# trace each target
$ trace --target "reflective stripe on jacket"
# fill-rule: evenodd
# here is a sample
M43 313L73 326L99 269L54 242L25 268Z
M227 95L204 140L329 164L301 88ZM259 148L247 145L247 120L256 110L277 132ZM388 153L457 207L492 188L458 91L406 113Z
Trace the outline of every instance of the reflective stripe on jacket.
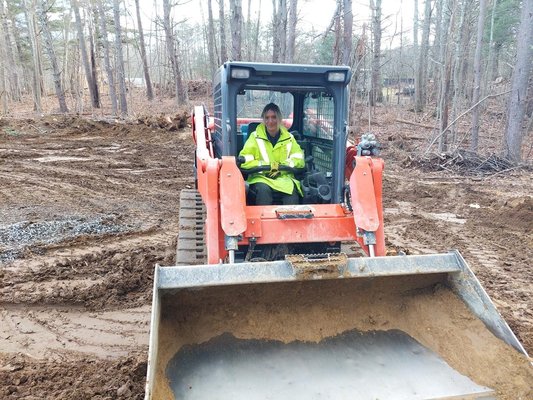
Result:
M280 125L280 136L275 146L273 146L268 138L265 125L262 123L257 126L256 131L250 135L239 155L245 157L245 163L241 164L241 168L248 169L264 165L270 165L272 161L278 162L279 165L284 165L296 168L303 168L305 165L304 154L302 150L292 134L284 127ZM251 184L260 182L265 183L270 186L273 190L292 195L295 185L300 196L303 196L300 184L300 182L295 179L294 174L286 171L280 171L280 175L274 179L267 177L268 171L249 175L247 181Z

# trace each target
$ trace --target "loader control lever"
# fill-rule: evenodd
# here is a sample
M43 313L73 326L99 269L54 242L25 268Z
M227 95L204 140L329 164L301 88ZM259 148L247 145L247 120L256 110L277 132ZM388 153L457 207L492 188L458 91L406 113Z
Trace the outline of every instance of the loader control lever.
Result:
M271 171L271 165L264 165L252 168L246 169L239 167L245 162L245 158L242 156L238 156L236 160L237 164L242 172L246 174L250 174ZM306 170L306 168L296 168L284 165L278 165L278 170L283 171L290 172L296 175L304 173Z

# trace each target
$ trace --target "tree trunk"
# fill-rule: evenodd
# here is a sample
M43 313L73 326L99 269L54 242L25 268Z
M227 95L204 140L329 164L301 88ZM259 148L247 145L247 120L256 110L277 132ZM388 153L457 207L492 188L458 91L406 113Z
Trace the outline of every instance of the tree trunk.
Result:
M139 41L140 53L142 61L147 94L147 99L151 101L154 97L153 93L152 84L149 71L145 44L139 5L139 0L135 0L136 12L137 22L139 33Z
M418 0L414 0L414 4L413 25L413 48L415 55L415 59L418 52L418 43L419 21L419 17Z
M18 69L19 81L19 92L17 102L21 99L22 92L26 86L24 82L27 82L25 70L23 68L22 49L22 45L24 42L21 38L20 32L16 27L16 17L10 9L8 4L5 10L6 12L6 17L9 22L8 28L11 35L9 39L10 43L14 45L13 50L16 63L19 67ZM21 3L24 4L24 1Z
M119 90L119 103L121 114L125 117L128 113L126 93L127 92L125 80L125 75L123 55L122 48L122 40L120 20L120 9L119 0L113 0L113 8L115 31L115 63L116 67Z
M497 44L494 46L493 57L493 61L491 67L491 80L493 81L497 79L500 76L499 71L499 63L501 50L502 48L502 44Z
M454 121L459 112L460 108L462 107L463 93L463 89L461 69L464 55L467 46L466 41L465 25L468 23L467 18L467 8L468 2L463 0L461 3L460 20L458 26L456 27L458 34L455 44L455 56L453 64L453 87L452 110L452 121ZM450 128L451 136L451 142L455 144L456 136L456 127L454 123Z
M109 53L110 53L110 47L107 34L108 32L107 27L106 16L102 2L102 0L99 0L97 4L99 14L99 18L102 41L103 45L104 59L104 64L106 71L108 81L109 91L110 100L111 100L112 111L115 116L118 112L118 107L117 100L115 83L114 74L111 65Z
M253 61L257 61L257 53L259 45L260 22L261 20L261 0L259 0L258 9L258 17L255 31L254 36L254 50Z
M497 4L497 0L493 0L492 3L491 17L490 26L489 37L487 62L487 66L485 70L484 85L485 90L492 86L487 83L493 80L490 75L494 61L494 44L493 40L494 34L495 12Z
M452 61L453 53L452 46L447 44L452 42L454 29L456 9L456 4L457 0L448 0L446 8L450 11L445 13L445 17L442 25L441 68L439 102L437 111L439 116L439 133L438 148L439 152L443 152L447 151L448 145L448 125L451 79Z
M90 58L90 63L92 78L93 83L94 81L94 86L95 94L98 100L98 104L100 104L100 97L98 81L97 69L95 49L94 42L94 35L93 28L92 24L89 24L89 34L88 38L89 42ZM86 14L85 19L90 20L90 19ZM88 15L91 11L87 11Z
M93 77L90 65L85 42L85 36L83 31L83 27L80 15L79 9L78 0L72 0L71 2L73 9L78 33L78 37L82 61L87 81L91 99L92 106L95 108L100 108L100 104L97 87L97 83L93 79Z
M220 43L221 55L220 64L224 63L228 60L226 42L225 17L224 6L224 0L218 0L219 4L219 19ZM163 1L167 1L169 0L165 0Z
M246 52L245 56L247 61L251 61L252 53L252 48L251 44L252 36L252 26L251 13L252 1L248 0L247 16L245 24L245 42Z
M334 21L334 31L335 35L333 53L333 65L340 65L342 61L342 44L343 36L342 32L341 15L343 12L343 0L337 0L337 8L338 12L335 14Z
M287 50L287 0L279 0L279 6L278 10L279 14L278 35L280 39L280 46L279 50L280 54L280 62L286 62Z
M24 0L24 8L28 27L28 31L32 53L33 69L33 91L34 111L39 113L42 112L41 97L41 85L40 60L39 47L37 41L35 22L33 6L30 7L30 3L29 0Z
M425 106L426 102L427 69L428 67L427 62L428 56L431 13L431 0L425 0L424 22L423 23L421 48L420 48L417 66L417 72L415 78L415 109L417 112L422 111Z
M10 85L9 95L16 101L20 101L20 88L18 72L18 67L15 62L15 58L13 50L13 45L11 41L11 36L9 28L7 14L4 8L4 1L0 0L0 17L2 21L2 32L5 42L5 59L7 62L7 71L10 71L9 87ZM5 95L5 99L7 99L7 85L4 85Z
M474 84L472 102L474 106L472 113L472 124L471 143L470 150L476 153L478 149L479 119L480 107L475 105L479 102L480 95L481 75L481 57L483 42L483 30L485 21L486 9L486 0L480 0L477 33L477 37L475 54L474 65Z
M5 74L6 68L0 64L0 97L1 107L0 116L8 114L8 95L6 85L6 79ZM0 55L1 59L7 58L5 54L5 49L7 45L4 42L0 36Z
M373 17L372 20L373 45L372 74L372 89L370 93L370 105L373 106L378 102L383 102L381 75L380 67L381 67L381 0L371 0L371 5Z
M242 58L241 51L242 53L242 0L230 0L231 25L232 41L232 61L240 61Z
M213 16L212 7L212 0L208 0L208 32L207 37L210 68L209 68L211 76L213 76L215 72L217 61L215 45L215 33Z
M347 66L351 65L352 58L353 36L353 19L352 4L352 0L343 0L343 20L344 24L343 41L342 64Z
M277 0L272 0L272 7L273 11L272 18L272 61L274 63L280 63L280 54L279 50L280 48L279 25L280 24L279 17L278 4Z
M182 78L181 67L177 55L176 47L174 41L174 35L171 23L170 16L171 8L169 0L163 0L163 9L164 13L163 24L165 32L167 52L170 60L175 82L176 100L178 105L185 105L188 101L187 92ZM223 4L223 0L219 1Z
M516 163L521 162L521 151L523 136L523 124L528 97L528 90L530 96L533 89L528 86L528 82L532 72L533 62L533 27L533 0L524 0L522 4L521 18L517 38L517 55L511 82L511 91L508 106L506 129L504 137L503 150L505 157Z
M296 30L297 18L297 6L298 0L290 0L289 10L288 25L287 42L287 46L286 63L294 63L295 49Z
M68 113L68 108L65 99L65 97L61 82L61 73L53 45L53 40L50 29L47 16L45 10L48 6L45 0L41 0L37 7L37 14L40 24L41 31L44 42L44 47L52 67L52 72L55 90L56 95L58 99L59 107L61 113Z
M441 49L442 43L442 31L443 9L443 0L436 0L436 5L435 28L435 37L432 48L433 52L433 56L434 60L440 60ZM431 65L431 76L436 84L439 70L439 65L434 61Z

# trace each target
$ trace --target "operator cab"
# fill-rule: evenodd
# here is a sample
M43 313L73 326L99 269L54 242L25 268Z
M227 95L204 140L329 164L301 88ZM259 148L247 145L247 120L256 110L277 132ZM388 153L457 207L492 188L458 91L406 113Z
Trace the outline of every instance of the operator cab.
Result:
M214 80L214 94L215 104L213 142L216 156L238 155L248 137L262 121L260 117L263 107L270 102L276 103L280 108L283 116L283 125L293 134L303 150L306 158L306 169L297 178L301 180L304 197L303 204L338 203L342 199L344 184L344 166L346 143L347 86L350 78L350 71L348 67L232 62L227 62L219 69Z

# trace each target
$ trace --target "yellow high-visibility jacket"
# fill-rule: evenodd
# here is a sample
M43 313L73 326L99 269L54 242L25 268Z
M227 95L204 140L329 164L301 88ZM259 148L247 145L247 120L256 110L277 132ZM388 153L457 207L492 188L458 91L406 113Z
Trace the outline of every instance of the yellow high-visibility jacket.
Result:
M264 165L270 165L272 161L276 162L280 165L284 165L296 168L302 168L305 166L304 153L292 134L284 127L280 125L280 136L275 146L272 145L268 138L265 125L262 123L257 126L255 132L251 133L239 155L245 157L245 162L240 167L244 169L248 169ZM267 176L268 171L250 174L247 179L248 183L252 184L260 182L265 183L270 186L273 190L292 195L295 185L300 196L304 196L303 195L299 181L295 179L294 174L286 171L280 171L280 175L273 179Z

